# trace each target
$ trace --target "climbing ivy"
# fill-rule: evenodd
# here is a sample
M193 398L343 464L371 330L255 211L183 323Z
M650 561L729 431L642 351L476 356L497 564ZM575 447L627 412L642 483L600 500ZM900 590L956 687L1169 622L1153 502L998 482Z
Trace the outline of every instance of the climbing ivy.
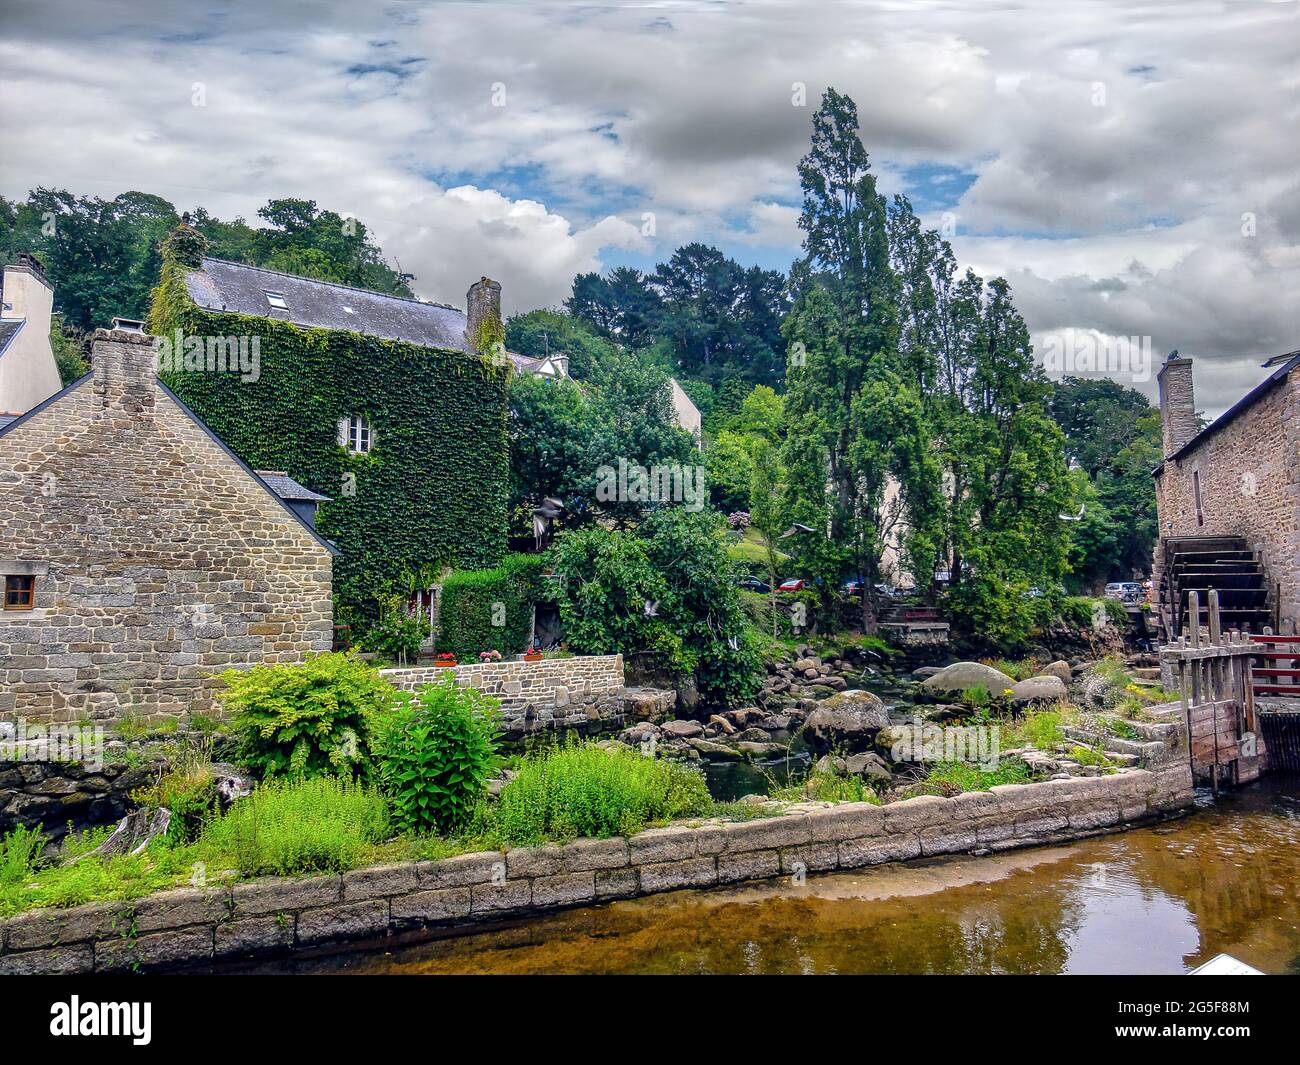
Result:
M304 328L273 319L200 309L187 295L184 265L169 255L153 297L149 328L159 336L258 337L260 365L254 381L237 372L210 372L163 367L160 376L235 453L256 469L281 469L306 486L332 498L318 509L318 530L342 550L333 568L336 600L344 618L365 623L378 615L378 598L411 590L417 575L448 566L479 568L495 566L505 551L508 482L507 397L510 369L483 357L335 330ZM375 434L375 447L366 455L353 455L338 443L338 422L351 415L366 416Z
M506 657L526 651L531 629L533 607L543 595L541 574L545 564L544 556L513 554L507 556L499 567L486 570L458 571L449 575L443 582L440 604L437 651L454 653L461 662L476 661L478 653L493 648Z

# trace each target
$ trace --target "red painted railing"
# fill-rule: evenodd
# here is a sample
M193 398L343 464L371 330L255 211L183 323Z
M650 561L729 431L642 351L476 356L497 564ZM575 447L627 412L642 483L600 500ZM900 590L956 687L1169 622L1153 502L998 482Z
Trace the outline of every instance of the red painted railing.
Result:
M1253 635L1249 638L1261 648L1254 656L1255 663L1252 667L1253 692L1257 696L1266 696L1300 698L1300 635Z

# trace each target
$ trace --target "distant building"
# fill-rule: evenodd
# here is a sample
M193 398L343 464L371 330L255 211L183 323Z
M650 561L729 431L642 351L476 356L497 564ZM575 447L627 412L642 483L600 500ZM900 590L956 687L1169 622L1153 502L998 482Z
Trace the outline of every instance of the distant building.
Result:
M1213 423L1199 430L1195 407L1191 359L1171 357L1158 372L1164 459L1155 472L1159 528L1153 578L1158 594L1161 624L1166 636L1178 635L1189 623L1189 592L1200 592L1201 622L1205 624L1208 589L1218 589L1224 627L1260 629L1300 623L1300 350L1268 361L1269 375Z
M23 252L17 265L5 265L0 276L0 426L15 415L26 412L60 390L61 380L49 338L53 298L53 290L38 259Z
M73 723L81 718L116 719L128 713L154 719L211 709L215 673L229 666L298 661L311 652L329 650L332 640L331 569L335 551L283 497L277 495L155 376L155 338L121 321L94 335L92 372L0 429L0 573L4 594L0 620L0 720Z

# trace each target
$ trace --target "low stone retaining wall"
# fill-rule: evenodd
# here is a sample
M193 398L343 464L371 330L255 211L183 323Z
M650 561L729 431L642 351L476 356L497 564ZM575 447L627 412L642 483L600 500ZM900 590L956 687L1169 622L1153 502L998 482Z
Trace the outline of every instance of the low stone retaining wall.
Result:
M465 664L454 667L412 667L381 670L381 675L398 688L409 691L444 680L448 673L453 673L459 685L473 687L500 699L507 741L549 729L602 728L619 726L625 722L623 655L610 655L547 659L537 662L509 661Z
M1072 840L1167 815L1191 804L1193 792L1189 768L1181 766L1157 770L1127 770L1115 775L1002 786L953 798L921 797L893 804L801 804L778 816L744 822L705 821L649 830L629 839L580 840L567 845L468 854L436 862L394 864L322 877L250 881L225 887L179 889L127 903L96 904L62 911L33 911L0 922L0 974L71 973L210 966L216 962L323 947L350 941L375 942L397 934L416 937L429 928L469 928L486 921L520 918L568 907L689 887L705 887L795 873L843 870L924 856L990 852Z

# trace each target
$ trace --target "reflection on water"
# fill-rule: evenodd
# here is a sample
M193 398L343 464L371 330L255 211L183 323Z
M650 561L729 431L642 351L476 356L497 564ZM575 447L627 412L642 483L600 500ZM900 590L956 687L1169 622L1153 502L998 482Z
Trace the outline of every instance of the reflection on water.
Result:
M1260 785L1165 825L1068 845L980 858L942 859L815 877L800 887L783 880L706 892L685 891L561 913L512 928L419 944L386 953L352 954L321 960L277 963L263 968L308 972L453 973L1181 973L1223 951L1269 973L1300 973L1300 792L1292 782Z

